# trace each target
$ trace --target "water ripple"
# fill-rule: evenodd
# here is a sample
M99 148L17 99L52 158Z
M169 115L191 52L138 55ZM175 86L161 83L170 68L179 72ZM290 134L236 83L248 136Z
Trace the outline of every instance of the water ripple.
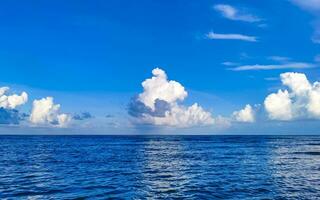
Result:
M103 199L107 198L128 199L179 199L183 198L192 199L317 199L320 195L320 137L316 136L0 136L0 195L0 199Z

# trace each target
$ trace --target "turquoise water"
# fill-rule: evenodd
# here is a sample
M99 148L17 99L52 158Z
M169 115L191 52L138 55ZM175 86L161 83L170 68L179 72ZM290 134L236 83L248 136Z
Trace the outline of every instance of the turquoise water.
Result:
M0 136L0 199L104 199L108 198L127 199L243 199L316 199L320 197L320 136L314 136Z

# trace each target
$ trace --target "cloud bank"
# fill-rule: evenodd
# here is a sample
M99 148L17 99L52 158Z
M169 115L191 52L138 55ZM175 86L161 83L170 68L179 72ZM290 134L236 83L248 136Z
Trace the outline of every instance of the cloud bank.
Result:
M143 91L129 103L128 113L135 118L135 122L141 124L149 124L161 126L188 127L203 125L213 125L214 120L210 112L205 111L202 107L195 103L191 106L187 107L179 104L188 96L188 94L184 87L179 83L168 79L166 73L161 69L157 68L152 71L153 76L142 83Z

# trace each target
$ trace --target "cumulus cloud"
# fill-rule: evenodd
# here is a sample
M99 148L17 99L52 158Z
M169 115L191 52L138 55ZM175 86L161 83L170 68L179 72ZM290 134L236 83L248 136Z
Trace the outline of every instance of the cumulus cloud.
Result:
M187 97L188 94L183 86L179 83L168 79L164 70L157 68L152 71L153 77L145 80L142 84L143 92L133 99L129 104L128 109L128 113L135 118L137 123L168 126L181 127L188 127L200 125L209 125L214 123L214 120L210 112L205 111L203 108L196 103L189 107L184 106L179 104Z
M16 94L10 95L7 94L9 89L9 87L1 87L0 90L0 106L1 108L10 109L14 109L18 106L25 104L28 100L28 96L26 92L23 92L19 95Z
M139 94L139 95L138 99L147 106L154 110L155 106L155 102L157 99L162 100L170 104L175 102L184 100L187 95L187 93L184 88L181 84L177 82L172 80L168 81L166 73L162 70L158 68L157 68L152 71L153 77L144 81L142 84L142 86L144 89L143 93Z
M281 80L283 85L289 89L280 90L276 93L269 94L264 102L265 109L267 112L270 119L277 120L290 120L302 118L320 119L320 83L318 82L310 83L305 74L301 73L288 72L280 75Z
M252 36L249 36L241 34L223 34L215 33L211 31L207 35L206 33L206 37L209 39L220 40L239 40L251 42L257 42L257 41L256 37Z
M9 92L9 87L0 87L0 124L19 124L21 120L23 120L25 114L20 114L18 110L16 108L24 104L28 101L28 96L26 92L22 92L20 95L16 94L8 94Z
M247 104L244 108L238 111L233 112L233 114L232 115L235 120L239 122L246 122L251 123L255 121L255 113L251 105Z
M53 99L52 97L46 97L48 98L43 98L39 100L35 100L33 101L33 105L30 117L30 122L34 124L41 125L55 125L61 127L65 127L70 121L71 120L71 116L66 114L60 114L59 109L60 111L60 105L58 104L54 104Z
M291 120L293 116L292 113L292 104L288 91L286 90L284 91L280 90L276 93L273 93L268 96L267 97L264 102L265 108L265 109L267 112L270 119L279 120Z
M257 22L261 21L261 19L255 15L249 14L230 5L224 4L218 4L214 6L214 9L219 12L224 17L231 20L243 21L248 22Z

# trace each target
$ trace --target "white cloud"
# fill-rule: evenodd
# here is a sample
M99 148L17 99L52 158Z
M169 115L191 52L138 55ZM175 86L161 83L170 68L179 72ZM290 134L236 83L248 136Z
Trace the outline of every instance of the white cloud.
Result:
M283 85L287 87L290 90L280 90L276 93L271 94L264 100L265 108L268 114L270 119L279 120L290 120L303 118L320 119L320 83L318 82L310 83L305 75L306 74L298 73L288 72L280 75L281 80Z
M144 90L143 93L139 94L139 100L147 106L153 109L154 110L155 99L163 100L170 104L173 103L177 102L178 100L182 101L188 95L183 86L179 83L175 81L169 81L168 82L166 73L162 70L158 68L157 68L152 71L153 77L149 79L146 79L142 84Z
M215 10L221 13L222 16L228 19L233 20L249 22L258 22L262 20L258 17L254 15L246 13L243 11L241 11L234 7L230 5L224 4L218 4L214 6L214 8Z
M318 67L314 64L310 63L297 62L294 62L290 63L280 64L262 65L258 64L252 65L245 65L233 68L230 68L230 70L235 71L239 71L256 70L267 70L284 69L302 69L313 68Z
M205 36L209 39L222 40L239 40L251 42L257 42L257 41L256 37L253 36L249 36L240 34L221 34L215 33L211 31L212 32L210 32Z
M292 111L292 103L287 90L281 91L283 90L279 90L277 93L273 93L268 96L267 97L264 102L265 109L267 112L270 119L277 120L290 120L293 118Z
M163 125L179 127L189 127L201 125L210 125L214 123L214 119L212 118L211 113L206 111L200 106L196 103L189 107L186 107L175 104L173 104L170 111L166 111L164 116L162 117L147 115L144 116L143 121L149 123L156 125Z
M19 95L15 94L11 95L8 95L7 93L9 89L9 87L1 87L0 90L0 107L7 109L14 109L18 106L25 104L28 100L28 96L26 92L23 92Z
M179 127L187 127L203 125L210 125L214 123L214 120L210 112L205 111L203 108L196 103L189 107L178 104L186 98L188 94L180 83L168 79L164 70L157 68L152 71L153 77L145 80L142 84L143 88L143 92L129 105L129 114L135 117L137 123Z
M235 120L239 122L246 122L251 123L255 121L255 113L251 105L247 104L242 110L233 112L233 114L232 115Z
M305 95L311 88L312 87L306 77L305 74L299 73L284 73L280 75L281 80L283 84L284 85L290 88L293 93L299 96L301 95Z
M61 114L59 113L60 105L58 104L54 104L53 99L52 97L46 97L48 98L43 98L39 100L35 100L33 101L33 105L30 117L30 122L34 124L41 125L56 125L61 127L65 127L70 121L72 117L66 114Z

